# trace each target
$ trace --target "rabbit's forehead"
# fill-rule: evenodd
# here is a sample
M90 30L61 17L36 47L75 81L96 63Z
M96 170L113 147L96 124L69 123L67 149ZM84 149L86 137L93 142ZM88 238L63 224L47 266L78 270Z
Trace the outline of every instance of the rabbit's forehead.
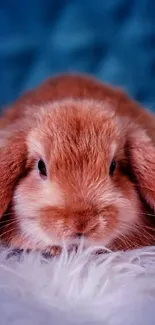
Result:
M67 101L66 107L64 104L59 109L47 110L43 110L43 112L39 118L38 123L28 136L27 141L29 152L33 154L37 153L44 157L50 158L50 153L52 155L65 153L69 155L74 155L80 157L80 155L93 154L97 155L100 151L101 152L109 156L109 160L113 157L117 149L117 145L120 140L120 130L121 128L119 119L109 110L105 107L100 108L100 106L95 108L92 101L87 107L85 102L85 107L77 106L71 105L69 106L70 102Z
M30 155L34 156L41 157L47 161L51 160L52 157L57 159L61 157L69 160L71 157L75 159L79 159L83 160L84 158L88 161L94 159L91 161L95 163L95 161L100 157L105 158L109 161L114 158L117 151L117 149L120 145L120 140L117 131L113 127L110 129L111 125L109 123L109 127L103 129L98 132L91 133L91 129L85 128L83 131L79 132L67 130L63 133L59 130L54 134L47 130L42 132L38 130L39 132L34 131L28 136L27 140L28 150Z

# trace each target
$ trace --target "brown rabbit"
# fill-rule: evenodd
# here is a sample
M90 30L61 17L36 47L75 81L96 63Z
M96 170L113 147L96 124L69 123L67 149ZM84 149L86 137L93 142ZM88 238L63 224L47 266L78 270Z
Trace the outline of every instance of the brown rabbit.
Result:
M49 80L37 88L21 97L16 103L6 110L0 120L1 138L0 169L0 206L1 226L1 239L5 242L20 248L32 248L45 250L54 246L61 246L64 240L67 244L74 243L79 243L81 236L86 244L98 244L114 249L125 249L145 245L152 245L155 241L153 223L155 204L155 120L153 115L142 108L119 89L115 89L87 76L75 75L64 75ZM150 218L152 224L149 226Z

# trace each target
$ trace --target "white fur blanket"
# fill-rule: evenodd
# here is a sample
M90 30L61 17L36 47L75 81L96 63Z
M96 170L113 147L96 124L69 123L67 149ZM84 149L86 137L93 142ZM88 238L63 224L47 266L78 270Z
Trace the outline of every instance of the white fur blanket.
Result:
M65 252L61 257L54 258L50 260L46 260L36 254L23 255L19 260L19 256L14 256L7 258L8 251L5 249L1 249L0 254L0 325L78 325L82 324L123 325L155 325L155 247L154 247L128 252L110 253L103 255L93 256L93 248L86 251L80 251L76 254L69 255Z

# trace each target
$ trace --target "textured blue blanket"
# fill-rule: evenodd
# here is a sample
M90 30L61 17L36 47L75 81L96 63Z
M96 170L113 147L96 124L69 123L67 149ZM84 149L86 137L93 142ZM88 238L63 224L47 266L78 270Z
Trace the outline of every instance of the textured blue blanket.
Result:
M35 86L48 76L61 72L68 71L77 71L90 73L101 79L114 85L121 85L135 98L150 108L155 109L155 0L25 0L0 0L0 96L0 106L5 105L17 98L19 94L31 87Z

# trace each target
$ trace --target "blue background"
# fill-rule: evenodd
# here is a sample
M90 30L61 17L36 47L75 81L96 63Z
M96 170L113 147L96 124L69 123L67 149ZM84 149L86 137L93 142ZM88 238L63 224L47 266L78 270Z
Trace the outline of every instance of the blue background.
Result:
M155 109L155 0L149 0L56 0L0 0L0 106L6 105L17 98L21 93L30 88L35 86L47 77L61 72L72 71L85 72L90 73L106 82L124 87L133 97L151 109Z

